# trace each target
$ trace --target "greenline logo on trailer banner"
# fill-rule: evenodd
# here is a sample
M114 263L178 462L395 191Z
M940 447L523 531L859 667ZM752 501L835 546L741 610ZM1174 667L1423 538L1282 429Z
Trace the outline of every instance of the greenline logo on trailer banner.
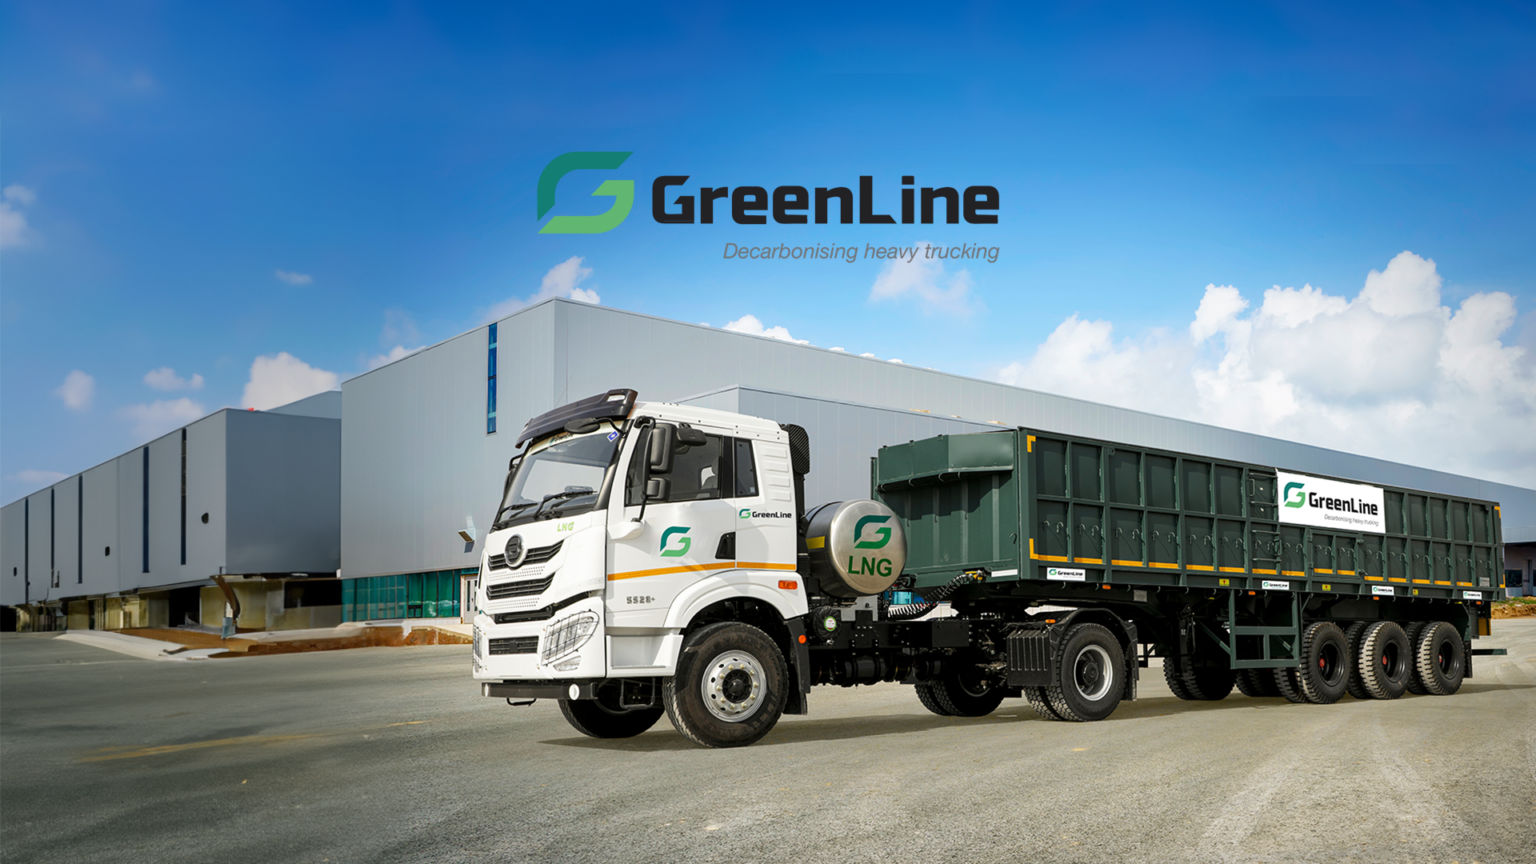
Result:
M875 176L859 175L856 184L829 187L784 185L772 188L752 185L699 185L685 194L673 195L672 190L686 185L692 175L663 175L652 180L651 218L659 224L714 224L717 209L737 225L765 225L771 220L778 224L854 224L867 225L898 225L897 214L877 212L885 205L877 204ZM1000 196L996 186L917 186L915 175L902 175L900 188L887 190L882 197L896 191L899 202L899 224L958 224L997 225ZM614 198L608 211L597 215L552 217L539 232L545 234L604 234L624 222L634 205L634 180L608 179L589 195ZM557 156L541 172L537 186L537 220L541 220L554 208L559 180L575 170L616 170L630 157L632 151L576 151Z
M1341 482L1277 471L1276 483L1278 487L1279 521L1283 523L1361 532L1384 533L1384 491L1378 487Z

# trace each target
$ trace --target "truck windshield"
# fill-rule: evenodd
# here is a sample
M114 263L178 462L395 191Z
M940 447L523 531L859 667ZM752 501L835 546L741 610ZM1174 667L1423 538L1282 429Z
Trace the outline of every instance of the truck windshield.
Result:
M607 471L614 459L620 438L617 429L605 428L596 432L578 436L557 436L534 445L522 460L494 521L494 528L551 516L586 511L595 506Z

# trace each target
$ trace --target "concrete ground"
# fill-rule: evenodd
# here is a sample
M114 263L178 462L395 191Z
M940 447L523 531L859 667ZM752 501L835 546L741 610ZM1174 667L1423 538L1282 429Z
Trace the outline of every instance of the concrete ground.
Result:
M606 742L583 738L565 725L554 703L516 709L476 695L465 646L382 648L176 663L143 660L44 635L0 636L0 858L17 862L686 861L901 862L1536 861L1536 619L1501 621L1479 647L1508 647L1511 656L1476 658L1476 675L1456 696L1314 706L1234 695L1219 703L1182 703L1170 695L1155 668L1143 678L1142 698L1098 724L1046 723L1015 699L984 719L939 718L921 709L910 688L815 689L809 717L789 717L754 748L720 751L693 748L663 721L638 739Z

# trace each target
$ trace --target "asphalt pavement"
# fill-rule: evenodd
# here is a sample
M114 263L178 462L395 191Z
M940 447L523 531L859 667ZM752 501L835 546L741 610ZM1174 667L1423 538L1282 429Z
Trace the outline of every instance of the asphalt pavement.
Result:
M1183 703L1170 695L1157 668L1144 670L1141 697L1101 723L1073 724L1038 720L1022 700L1010 700L987 719L940 718L922 709L910 687L815 688L808 717L787 717L759 745L737 750L699 750L661 721L651 732L622 742L586 739L567 726L552 702L519 709L477 695L465 646L381 648L171 663L140 659L41 634L0 636L0 858L20 862L340 862L405 861L674 862L1221 862L1536 862L1536 619L1499 621L1478 647L1508 647L1509 657L1476 657L1475 674L1456 696L1308 705L1234 695L1218 703Z

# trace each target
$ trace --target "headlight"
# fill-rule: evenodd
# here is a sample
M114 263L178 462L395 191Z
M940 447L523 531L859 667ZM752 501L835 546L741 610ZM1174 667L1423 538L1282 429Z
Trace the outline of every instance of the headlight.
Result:
M589 612L583 612L558 621L552 625L544 637L540 663L546 664L579 650L597 629L598 621L596 614Z

